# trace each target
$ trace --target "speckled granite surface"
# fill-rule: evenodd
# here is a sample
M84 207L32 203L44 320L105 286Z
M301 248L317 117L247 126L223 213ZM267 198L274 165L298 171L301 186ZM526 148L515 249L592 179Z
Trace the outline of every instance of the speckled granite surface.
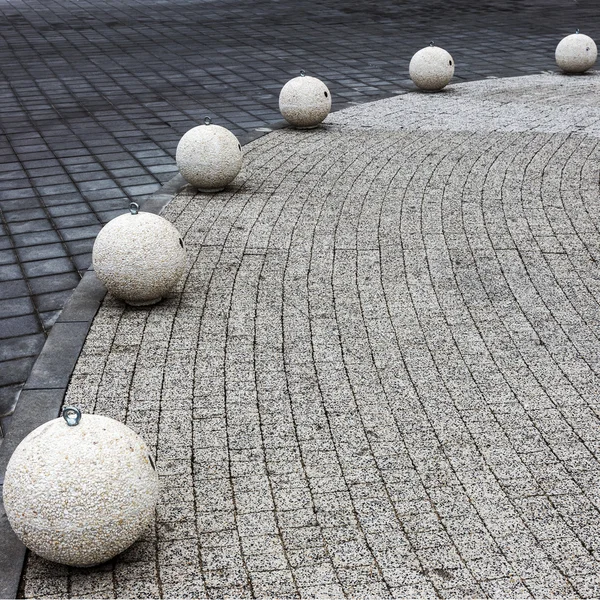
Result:
M156 522L139 543L115 561L93 570L66 569L30 556L22 584L26 597L228 597L597 597L600 593L599 387L600 280L599 141L598 137L600 77L539 76L451 86L444 94L410 94L330 115L324 128L307 132L279 130L245 147L247 161L235 187L216 195L196 195L188 189L175 198L165 213L184 235L192 263L188 275L169 300L148 309L131 309L107 297L91 329L67 393L68 403L125 421L155 449L162 487Z

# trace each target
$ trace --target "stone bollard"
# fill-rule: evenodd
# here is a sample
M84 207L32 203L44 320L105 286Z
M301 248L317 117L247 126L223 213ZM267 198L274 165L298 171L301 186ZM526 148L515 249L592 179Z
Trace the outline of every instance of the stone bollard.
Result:
M424 91L438 91L442 89L449 83L453 76L455 68L454 62L452 56L445 50L435 46L432 41L430 46L423 48L413 55L409 65L409 73L412 80L418 88Z
M96 275L114 296L134 306L150 305L158 302L174 287L186 269L186 254L183 240L175 227L165 219L152 213L138 212L139 206L135 203L130 203L130 214L124 214L113 219L102 228L95 241L92 254L92 261Z
M34 430L19 444L8 463L3 490L3 497L8 520L15 533L28 548L47 560L74 566L91 566L107 561L126 549L139 538L154 517L159 491L159 480L146 444L137 434L120 422L100 415L83 415L77 408L65 407L61 417L48 422Z
M243 151L237 137L224 127L212 124L211 119L206 117L203 125L197 126L186 132L179 142L176 152L176 162L182 176L193 186L201 192L215 192L222 191L238 174L242 168Z
M593 39L586 35L582 34L578 31L574 34L568 35L560 41L556 48L555 55L556 63L561 70L566 73L582 73L594 66L597 58L597 48Z
M301 129L309 129L317 127L328 115L331 109L331 95L326 85L317 78L305 75L305 71L301 71L300 76L292 79L283 86L279 98L279 108L282 115L292 126Z

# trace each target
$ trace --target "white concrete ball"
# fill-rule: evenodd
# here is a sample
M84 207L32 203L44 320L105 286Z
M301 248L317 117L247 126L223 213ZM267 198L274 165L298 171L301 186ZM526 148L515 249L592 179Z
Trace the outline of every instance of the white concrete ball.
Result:
M90 566L107 561L126 549L138 538L153 519L159 491L158 477L145 442L124 424L103 416L84 414L77 426L68 426L63 418L54 419L35 429L19 444L8 463L3 490L4 503L9 522L15 533L29 549L48 560L74 566Z
M565 37L558 43L555 53L556 62L559 68L566 73L582 73L594 66L597 58L597 47L593 39L584 34L576 33Z
M329 89L320 79L309 76L299 76L287 82L281 90L279 98L279 109L285 120L295 127L305 129L317 127L327 116L331 109L331 95Z
M202 192L214 192L223 190L238 174L242 168L243 151L237 137L224 127L212 124L205 124L193 128L185 133L179 142L176 152L176 162L182 176L193 186Z
M104 226L97 236L93 247L92 260L96 275L114 296L136 306L153 304L159 301L173 288L186 270L186 255L183 240L175 227L165 219L152 213L140 212L136 214L126 214L116 217Z
M409 73L412 80L419 89L426 91L438 91L444 88L451 80L454 74L455 67L453 57L445 50L435 46L429 46L420 50L413 55L409 65Z

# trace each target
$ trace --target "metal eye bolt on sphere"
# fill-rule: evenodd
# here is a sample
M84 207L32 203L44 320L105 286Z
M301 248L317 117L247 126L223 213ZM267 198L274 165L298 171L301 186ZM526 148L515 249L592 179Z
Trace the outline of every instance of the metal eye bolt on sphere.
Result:
M597 58L597 47L593 39L586 35L582 34L577 30L575 34L568 35L560 41L556 48L555 55L556 63L561 70L566 73L583 73L593 67Z
M203 125L195 127L185 133L179 142L176 151L176 162L182 176L193 186L201 192L215 192L222 191L238 174L242 168L243 153L242 148L236 136L225 128L211 123L211 118L205 117Z
M422 49L415 53L410 62L409 67L409 75L416 86L423 91L440 91L450 82L454 74L455 66L452 56L445 50L435 46L432 41L429 46Z
M116 217L105 225L98 235L93 246L92 260L96 275L114 296L134 306L150 305L159 302L177 283L186 269L186 254L183 240L175 227L165 219L155 214L139 211L139 206L135 203L130 203L130 213Z
M331 93L325 84L317 78L305 75L305 71L301 71L300 76L292 79L283 86L279 98L279 109L285 120L295 127L301 129L309 129L317 127L327 116L331 109Z
M139 538L154 517L159 491L158 475L146 444L136 433L122 423L100 415L82 415L78 408L64 407L62 417L47 422L33 431L19 444L8 463L3 490L3 498L8 519L14 532L28 548L45 559L64 564L83 567L105 562L125 550Z

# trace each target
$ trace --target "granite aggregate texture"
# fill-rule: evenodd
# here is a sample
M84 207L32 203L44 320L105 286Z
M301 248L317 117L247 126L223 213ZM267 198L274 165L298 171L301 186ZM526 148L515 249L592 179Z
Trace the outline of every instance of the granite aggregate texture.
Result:
M2 503L12 529L28 547L48 560L79 567L86 567L103 563L129 548L153 520L158 498L159 480L146 444L136 433L122 423L100 415L78 415L80 420L73 419L70 423L62 416L45 423L31 432L18 446L8 463L2 488Z
M276 98L283 84L302 69L324 80L331 90L334 109L413 88L408 76L408 64L413 53L433 39L448 50L458 62L454 81L509 76L555 69L554 49L561 38L578 28L596 38L600 31L600 18L594 2L553 0L444 0L362 2L357 0L275 2L271 0L77 0L1 0L0 9L0 257L0 426L7 426L17 398L48 333L84 271L89 267L92 243L102 224L125 211L130 200L140 202L176 173L175 148L181 136L208 115L240 137L280 121Z
M186 253L183 241L177 229L165 219L155 214L138 211L138 206L134 204L132 213L119 216L104 227L96 238L92 255L92 262L95 276L103 283L112 295L132 305L149 305L158 302L178 281L186 269Z
M20 589L23 597L100 597L593 598L600 596L600 435L599 270L600 76L542 75L453 85L441 94L412 93L332 113L318 130L280 129L245 146L246 166L228 191L207 196L185 187L163 213L183 234L191 263L187 274L166 302L139 310L106 297L93 323L66 392L66 403L123 421L143 437L155 454L162 485L155 523L131 549L105 565L87 570L58 567L30 554Z

